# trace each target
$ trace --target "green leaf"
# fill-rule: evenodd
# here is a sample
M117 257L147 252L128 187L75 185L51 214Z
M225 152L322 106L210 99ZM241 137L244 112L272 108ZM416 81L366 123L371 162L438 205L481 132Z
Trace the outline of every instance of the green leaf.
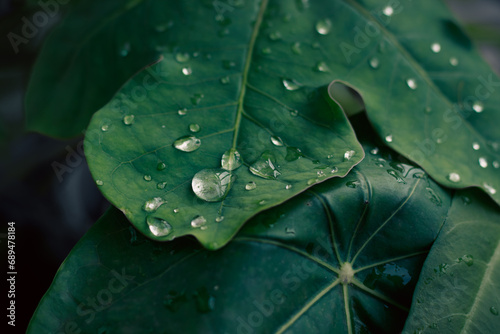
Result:
M500 327L500 287L499 283L500 273L500 209L483 194L471 191L456 193L447 220L425 262L412 304L412 309L404 333L433 333L437 330L441 333L495 333Z
M217 249L225 245L248 219L263 210L281 203L313 185L329 178L345 176L365 155L343 111L327 95L326 86L333 76L326 67L300 66L303 52L322 60L324 55L309 43L319 43L323 36L316 32L311 21L298 25L296 32L289 31L292 25L275 13L277 4L259 3L249 2L232 10L229 27L226 21L213 20L218 11L211 6L195 6L188 2L179 3L165 13L171 39L159 63L141 72L123 87L112 101L94 115L86 135L85 149L90 169L107 199L122 211L141 232L154 239L165 240L188 234L194 235L206 248ZM296 15L300 15L292 2L287 4ZM294 45L298 39L305 45Z
M371 146L366 149L374 152L344 179L332 179L320 184L287 202L254 217L227 246L215 252L204 249L190 238L181 238L168 243L154 242L137 232L116 209L110 210L77 245L63 265L32 319L28 333L49 333L80 329L84 332L181 333L399 333L403 326L422 264L429 249L440 229L450 205L450 195L438 186L420 169L392 160L389 153Z

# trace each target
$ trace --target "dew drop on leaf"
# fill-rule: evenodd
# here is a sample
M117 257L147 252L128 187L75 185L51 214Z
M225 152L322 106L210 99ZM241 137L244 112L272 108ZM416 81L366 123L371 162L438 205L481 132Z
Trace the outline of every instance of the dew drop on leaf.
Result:
M490 194L495 195L497 191L494 187L489 184L485 182L484 184L483 182L483 186Z
M160 218L154 217L151 215L146 216L146 221L152 234L156 236L165 236L171 233L173 229L171 225L166 221Z
M386 6L383 10L383 14L389 17L393 15L394 11L394 9L390 6Z
M95 182L97 186L101 186L105 183L101 180L96 180Z
M492 164L492 166L496 169L500 168L500 163L497 161L493 161Z
M499 314L499 312L497 308L493 306L491 306L490 309L490 313L496 316L500 315Z
M275 160L275 156L271 152L267 151L260 156L258 160L253 163L249 168L250 172L255 175L261 177L265 179L276 179L281 173L277 170Z
M303 156L303 155L300 149L295 147L288 147L287 145L287 154L285 158L285 160L289 162L294 161L298 159Z
M473 109L476 113L480 113L483 112L484 108L484 104L480 101L476 101L473 105L472 107Z
M151 175L146 174L146 175L143 176L143 179L148 182L152 180L152 179Z
M253 181L248 182L245 186L245 188L248 192L249 191L256 189L257 186L255 182Z
M201 143L201 140L194 136L186 136L178 139L174 142L173 146L177 149L184 152L191 152L196 150L200 147Z
M474 261L473 256L471 255L463 255L463 256L457 259L458 264L459 263L463 263L462 262L468 266L469 267L473 265Z
M215 297L209 294L206 288L202 287L203 288L200 288L195 291L194 295L196 302L196 307L198 312L203 313L208 313L214 310L215 308Z
M330 33L332 27L332 23L331 22L329 19L324 19L320 20L316 23L315 28L318 34L322 35L326 35Z
M173 211L175 214L180 212L180 209L179 208L175 208Z
M186 62L190 59L190 55L187 53L177 53L175 56L176 61L180 63L182 63Z
M291 49L294 54L300 55L302 53L301 46L300 42L296 42L291 45Z
M143 207L143 210L147 212L155 212L159 207L165 203L166 203L163 199L159 197L156 197L152 199L147 201L146 201Z
M215 218L215 220L218 224L219 223L223 221L225 217L223 216L219 216Z
M447 175L449 176L447 176L448 180L455 183L460 182L461 179L459 174L454 172L451 173Z
M389 143L391 143L393 141L393 137L391 133L389 136L388 134L385 138L385 141Z
M107 132L109 130L109 126L108 124L104 124L101 126L101 130L104 132Z
M282 39L282 35L281 34L279 31L274 31L276 32L271 32L268 36L271 41L276 41Z
M370 152L371 154L376 155L379 153L379 148L376 147L370 150Z
M220 82L224 85L226 85L230 83L230 79L229 76L224 76L226 77L222 77L220 80Z
M126 42L123 46L121 50L120 51L120 56L125 57L130 53L131 46L129 42Z
M126 125L131 125L133 124L135 120L135 116L133 115L127 115L123 117L123 123Z
M433 43L431 46L431 48L432 52L437 53L439 53L441 50L441 45L438 43Z
M480 166L480 167L485 168L489 167L488 166L488 163L485 157L480 157L478 161Z
M197 173L196 173L192 180L192 189L196 196L201 199L208 202L217 202L223 200L229 191L232 184L232 177L230 172L222 169L204 169Z
M167 182L165 181L163 182L161 182L157 183L157 189L161 190L165 188L167 184Z
M190 100L193 105L198 105L204 97L204 94L199 94L197 93L193 95Z
M475 141L472 145L473 149L475 150L479 150L480 148L480 144L476 142Z
M374 69L378 69L380 64L380 62L378 58L376 57L372 57L374 58L370 58L368 62L370 67Z
M207 222L205 218L203 216L199 215L194 218L193 218L191 222L191 226L194 228L200 228L204 226L205 226L206 222Z
M196 124L197 123L193 123L189 125L189 130L194 133L199 132L201 129L200 125Z
M231 149L225 152L222 157L221 161L221 165L223 169L230 171L234 170L240 167L242 163L240 154L236 149L232 148Z
M458 66L459 62L457 58L456 57L452 57L449 59L450 65L454 66Z
M406 82L408 86L410 89L415 90L417 87L417 83L415 79L411 78L410 78L406 80Z
M291 116L294 117L298 116L298 112L299 114L298 110L291 110L290 113Z
M263 47L261 51L263 53L261 54L268 55L272 53L272 49L269 47L264 47L264 49Z
M351 159L355 154L355 151L353 150L349 150L344 153L344 160L347 161Z
M290 184L286 185L285 188L286 190L290 190L292 187L292 185Z
M283 78L282 81L283 85L287 90L292 91L298 90L302 85L294 80L293 79Z
M284 144L281 138L277 136L274 136L274 135L270 137L270 139L273 145L280 147L285 145Z
M321 61L317 63L314 69L319 72L325 72L323 73L330 72L330 68L327 66L326 62L322 61Z
M157 165L157 169L158 171L162 171L166 169L166 164L163 162L159 162Z
M187 109L185 108L181 109L179 109L177 113L179 114L177 115L183 116L187 114Z
M183 75L188 76L192 74L192 70L191 67L184 67L183 69L182 67L182 71L181 69Z

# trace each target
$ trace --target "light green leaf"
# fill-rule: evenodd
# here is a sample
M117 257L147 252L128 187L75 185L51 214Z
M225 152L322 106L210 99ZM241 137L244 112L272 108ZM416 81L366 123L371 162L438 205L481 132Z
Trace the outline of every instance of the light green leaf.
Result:
M283 204L253 217L227 246L217 251L208 251L189 238L181 238L168 243L159 243L148 239L136 231L116 209L110 210L77 245L65 262L33 317L28 333L53 333L69 328L87 333L101 332L120 333L232 333L399 333L403 326L423 261L445 219L450 203L450 195L438 186L420 169L392 160L389 152L368 145L366 149L374 152L344 179L330 179Z
M456 194L447 220L425 262L412 304L412 309L404 333L467 333L495 333L500 327L500 209L484 195L473 191L464 191Z

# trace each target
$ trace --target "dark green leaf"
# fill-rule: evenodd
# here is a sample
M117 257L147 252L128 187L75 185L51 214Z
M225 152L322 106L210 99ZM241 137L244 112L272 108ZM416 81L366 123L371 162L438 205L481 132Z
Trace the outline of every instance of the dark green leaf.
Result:
M496 333L500 327L500 209L484 195L471 191L456 193L446 222L425 262L413 301L411 314L405 327L405 333Z
M160 243L149 240L133 229L116 209L109 211L76 246L62 267L35 314L28 332L37 334L80 330L87 333L227 333L399 333L403 326L423 261L445 218L451 198L419 169L390 159L389 154L373 147L366 148L374 152L345 178L329 180L279 206L254 217L227 246L215 252L204 249L191 239L183 238L167 243Z

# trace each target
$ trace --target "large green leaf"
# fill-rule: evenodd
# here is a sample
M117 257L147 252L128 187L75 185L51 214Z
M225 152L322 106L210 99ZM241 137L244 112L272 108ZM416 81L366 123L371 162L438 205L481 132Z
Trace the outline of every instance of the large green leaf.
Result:
M422 264L445 219L450 203L450 195L440 188L420 169L391 160L389 155L373 147L367 148L374 152L344 179L331 179L281 205L255 216L228 245L217 251L208 251L186 237L167 243L158 243L139 234L115 208L109 211L76 246L59 271L53 284L39 306L32 320L28 333L49 333L80 330L84 333L358 333L399 333L403 326Z
M500 209L484 195L470 191L457 193L453 200L453 204L446 222L431 250L423 268L413 301L412 310L404 333L468 333L496 333L500 327Z
M315 31L310 20L293 25L276 12L279 6L266 1L241 3L241 8L233 8L231 16L218 22L213 18L218 12L211 6L197 6L187 0L172 6L163 19L169 23L169 43L165 47L162 61L140 73L124 86L112 101L94 115L86 135L85 148L91 172L108 200L121 210L137 228L151 238L165 240L188 234L194 235L205 246L212 249L222 247L250 217L265 209L283 202L310 187L331 177L344 176L365 156L341 108L328 98L326 87L332 75L324 63L318 68L300 65L304 59L327 59L321 51L310 45L321 41L325 37ZM229 172L221 168L221 157L235 149L242 158ZM296 16L301 14L292 2L287 4ZM283 29L278 31L274 23L277 16Z

